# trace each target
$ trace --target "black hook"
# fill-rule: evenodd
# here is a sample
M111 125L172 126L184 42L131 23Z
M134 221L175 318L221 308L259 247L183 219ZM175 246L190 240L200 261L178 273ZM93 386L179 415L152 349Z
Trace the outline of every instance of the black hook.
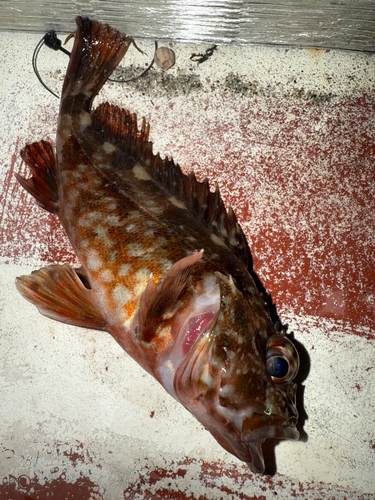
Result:
M42 46L45 44L54 50L62 50L63 52L67 52L70 57L70 53L61 47L61 41L57 38L55 30L51 30L43 36L43 37L38 43L34 50L32 61L32 66L35 74L42 85L54 96L59 99L59 96L52 91L42 80L37 67L37 62L38 56Z
M59 96L50 89L42 80L37 67L37 60L42 46L45 45L50 48L56 51L59 50L61 51L70 57L71 53L63 47L61 41L54 30L49 30L38 43L34 50L32 59L32 63L33 69L38 79L43 86L54 96L59 99ZM113 82L120 83L127 83L138 79L145 75L153 65L154 60L153 58L148 67L139 75L135 77L125 80L112 79L108 78L108 80ZM133 40L132 42L135 47L139 51L143 53L137 46ZM157 50L158 46L157 42L155 40L155 51Z
M60 39L57 38L57 34L54 30L50 30L44 37L44 42L46 46L56 51L60 50L66 54L66 55L70 56L71 54L69 51L62 47L62 43Z

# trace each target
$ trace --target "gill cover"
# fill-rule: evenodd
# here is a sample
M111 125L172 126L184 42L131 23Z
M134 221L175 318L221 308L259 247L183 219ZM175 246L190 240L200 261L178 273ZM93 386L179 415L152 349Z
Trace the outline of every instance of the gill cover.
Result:
M266 438L298 439L299 434L295 427L298 416L295 406L295 393L296 385L291 382L298 370L298 355L292 343L285 337L276 332L259 296L246 297L240 292L231 278L219 273L215 273L219 283L221 299L220 309L209 330L201 335L182 361L176 372L174 380L174 388L178 399L211 433L226 450L247 463L253 472L264 472L265 467L261 445ZM275 367L268 361L276 358Z

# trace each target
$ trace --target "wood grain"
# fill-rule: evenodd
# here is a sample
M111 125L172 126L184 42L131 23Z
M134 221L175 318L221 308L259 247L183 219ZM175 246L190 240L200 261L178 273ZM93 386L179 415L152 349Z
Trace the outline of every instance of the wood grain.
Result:
M76 15L89 16L116 26L127 33L138 38L167 39L190 42L221 43L268 44L375 51L375 3L370 0L360 0L353 2L332 2L328 0L310 1L304 0L280 2L269 0L258 2L248 0L240 1L192 0L183 2L176 0L154 0L151 6L149 0L140 0L136 2L114 0L108 1L92 0L71 2L66 0L60 2L43 0L37 3L26 0L6 0L1 2L0 25L3 30L26 31L43 33L51 29L61 32L70 32L75 29L73 20Z

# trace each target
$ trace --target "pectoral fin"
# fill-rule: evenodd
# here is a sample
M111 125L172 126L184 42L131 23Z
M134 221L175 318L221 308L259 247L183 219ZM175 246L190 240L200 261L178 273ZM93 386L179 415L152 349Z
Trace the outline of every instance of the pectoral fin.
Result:
M106 330L107 322L94 303L92 299L92 292L86 287L74 268L67 264L63 265L55 265L43 268L28 275L17 278L16 285L19 292L29 301L35 305L42 314L52 319L77 326L93 329Z
M139 337L141 341L149 342L153 339L156 331L162 320L163 316L173 311L177 304L190 276L193 265L197 263L203 256L203 249L180 260L171 266L162 281L156 284L151 276L146 288L140 299L136 325Z

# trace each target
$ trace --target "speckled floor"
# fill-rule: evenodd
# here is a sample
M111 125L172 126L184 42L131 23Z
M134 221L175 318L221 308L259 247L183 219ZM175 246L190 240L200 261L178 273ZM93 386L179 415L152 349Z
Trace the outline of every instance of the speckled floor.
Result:
M299 395L301 441L266 445L268 476L257 476L220 448L208 433L150 377L133 362L108 335L55 323L39 315L36 309L16 294L14 278L51 263L77 262L56 217L41 211L15 181L14 172L26 173L18 153L25 144L42 138L54 142L59 101L44 90L31 72L31 54L39 37L20 35L26 50L20 54L10 33L0 34L0 119L2 132L0 142L0 401L0 499L88 498L98 499L255 499L288 498L375 499L375 330L375 54L255 47L220 46L201 66L190 60L190 54L205 51L208 47L174 45L178 63L167 74L155 69L144 79L125 86L108 84L97 100L111 100L150 120L154 150L173 157L187 173L193 168L200 180L207 176L213 186L218 182L226 205L232 205L251 245L255 272L275 305L278 316L295 338L302 358ZM44 49L41 53L40 72L56 92L60 88L67 61L64 56ZM147 62L137 53L121 64L133 64L133 71L141 70ZM143 42L142 49L151 54L153 45Z

